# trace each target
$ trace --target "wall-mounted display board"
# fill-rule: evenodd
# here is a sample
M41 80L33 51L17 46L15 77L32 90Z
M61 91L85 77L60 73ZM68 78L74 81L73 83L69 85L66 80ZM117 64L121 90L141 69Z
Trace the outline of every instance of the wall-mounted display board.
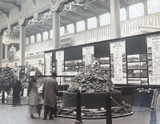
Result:
M102 43L98 43L94 45L94 52L95 50L94 56L99 62L101 67L104 72L105 70L105 72L108 76L109 78L110 76L110 46L109 42L100 42Z
M45 64L45 68L44 72L45 70L45 75L51 75L52 69L52 52L47 52L46 54L45 52L44 59L45 63L44 61Z
M149 80L149 84L152 85L160 85L160 34L156 35L152 35L147 37L147 50L148 62L148 66Z
M86 66L92 63L94 59L94 46L86 46L82 48L83 61L85 65Z
M82 58L82 48L80 47L70 47L72 48L64 49L64 73L62 74L67 75L76 75L80 73L78 72L81 72L84 65Z
M125 41L119 41L111 43L110 44L110 51L111 67L111 79L114 84L127 84L126 79L126 50Z
M45 52L45 71L48 76L51 70L56 70L58 75L63 77L64 75L63 81L68 83L71 82L71 78L65 78L65 77L72 76L76 75L80 73L84 67L92 63L95 59L99 61L101 66L105 72L110 78L114 84L119 85L131 85L138 86L142 85L146 86L153 85L160 85L160 48L160 32L152 33L128 37L93 43L87 44L58 49ZM52 61L51 60L52 57ZM51 65L52 62L52 66Z
M127 51L127 76L128 84L139 85L148 85L148 74L147 61L146 46L147 48L146 41L146 37L142 36L137 36L139 37L133 37L135 38L132 37L127 39L126 45Z
M61 51L57 51L56 54L56 58L57 66L56 64L57 69L56 67L57 73L57 75L63 75L64 69L64 52L62 49Z

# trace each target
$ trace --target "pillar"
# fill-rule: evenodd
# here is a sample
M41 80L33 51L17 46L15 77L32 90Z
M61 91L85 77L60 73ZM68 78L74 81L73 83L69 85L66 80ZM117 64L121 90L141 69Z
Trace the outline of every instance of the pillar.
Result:
M74 33L77 33L77 25L75 21L74 26Z
M111 38L117 38L121 37L120 22L120 0L110 0L110 6L111 20Z
M26 37L25 33L25 29L24 25L20 25L19 28L20 26L20 64L21 66L25 66L25 37Z
M5 48L5 59L8 59L8 45L6 43Z
M148 15L148 5L146 4L148 4L147 1L148 0L144 0L143 2L144 6L144 15Z
M51 39L50 33L50 29L48 32L48 39Z
M89 29L88 28L88 20L86 19L84 20L85 24L85 30Z
M51 49L55 49L59 48L60 44L60 16L58 11L56 11L52 13L52 28L53 32L51 33L53 33L53 37L51 43Z
M101 27L100 26L100 16L98 16L100 15L96 16L97 20L97 28Z
M2 67L2 51L3 47L2 40L2 32L0 30L0 67Z
M129 10L129 6L127 7L126 8L126 20L129 20L130 18Z

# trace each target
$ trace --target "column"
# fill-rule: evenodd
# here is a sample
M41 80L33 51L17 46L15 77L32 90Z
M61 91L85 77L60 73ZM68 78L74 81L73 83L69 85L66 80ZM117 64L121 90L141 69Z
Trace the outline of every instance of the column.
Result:
M2 67L2 51L3 47L2 40L2 32L0 30L0 67Z
M35 44L37 41L37 34L34 35L35 39Z
M41 41L43 41L43 32L39 33L41 34Z
M74 33L77 33L77 26L76 22L72 24L74 24Z
M60 17L59 12L56 11L52 13L52 23L53 37L51 43L51 49L55 49L59 48L60 44Z
M48 39L51 39L50 33L50 29L48 32Z
M118 0L110 0L110 6L111 20L111 38L117 38L121 37L120 22L120 1Z
M100 26L100 16L98 16L100 15L96 16L97 20L97 28L101 27Z
M8 59L8 45L6 43L5 48L5 59Z
M26 35L25 31L26 33L25 28L23 25L19 25L20 29L20 64L21 66L25 66L25 38L26 36L25 33Z
M130 18L129 11L129 7L130 6L126 7L126 19L129 20Z
M86 19L84 20L85 24L85 30L89 29L88 28L88 20Z
M148 5L146 4L148 4L147 1L148 0L144 0L143 2L144 6L144 15L148 15Z

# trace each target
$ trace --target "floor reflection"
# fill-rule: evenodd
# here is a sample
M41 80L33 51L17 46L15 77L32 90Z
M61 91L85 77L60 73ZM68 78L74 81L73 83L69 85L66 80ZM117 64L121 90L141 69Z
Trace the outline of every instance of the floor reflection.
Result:
M157 121L157 111L153 109L151 109L150 112L150 123L148 124L158 124Z

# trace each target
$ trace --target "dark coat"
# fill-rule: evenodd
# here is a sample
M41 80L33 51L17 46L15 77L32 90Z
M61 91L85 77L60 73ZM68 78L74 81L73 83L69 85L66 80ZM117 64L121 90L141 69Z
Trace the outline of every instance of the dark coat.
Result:
M43 100L44 98L44 105L47 106L54 108L55 108L56 104L56 95L58 91L58 85L56 79L52 77L47 77L44 84L42 92Z

